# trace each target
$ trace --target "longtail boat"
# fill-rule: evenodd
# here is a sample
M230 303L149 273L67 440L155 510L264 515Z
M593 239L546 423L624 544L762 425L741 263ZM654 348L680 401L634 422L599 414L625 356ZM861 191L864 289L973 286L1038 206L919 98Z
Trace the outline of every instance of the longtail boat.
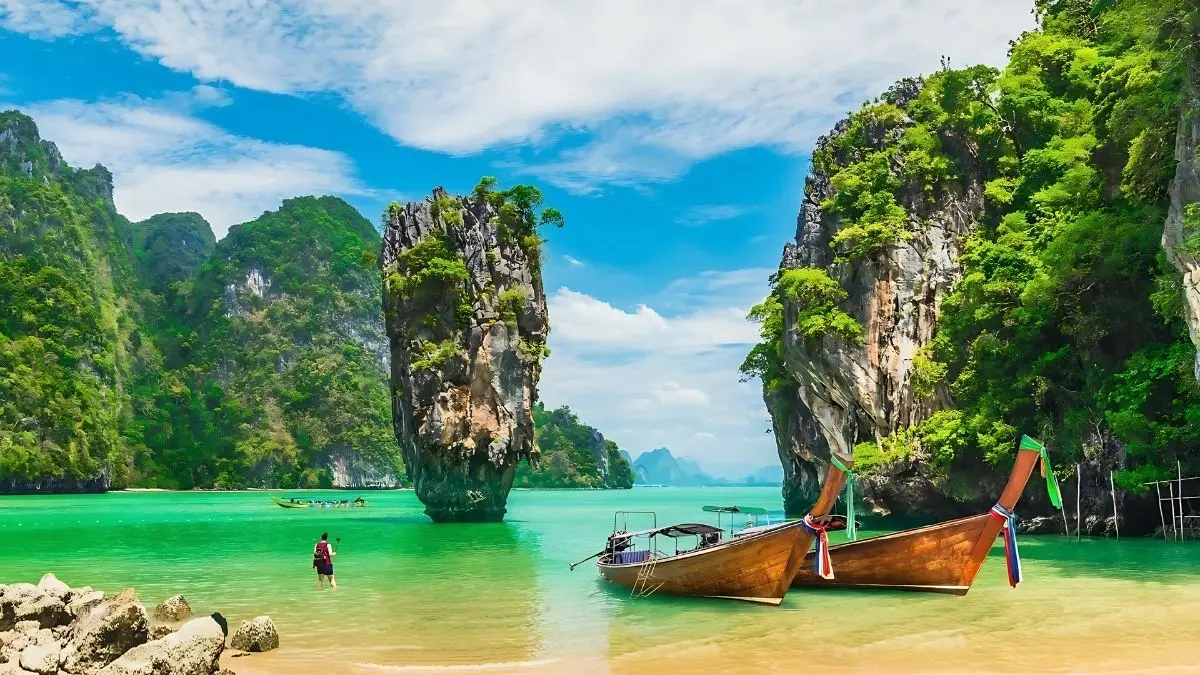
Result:
M277 505L284 508L307 508L310 506L306 503L302 502L284 500L273 496L271 496L271 500Z
M803 565L793 582L794 587L879 588L965 595L999 534L1004 531L1010 585L1015 586L1020 580L1020 566L1016 546L1016 519L1013 510L1028 481L1034 466L1040 456L1052 503L1059 504L1058 491L1045 448L1035 440L1023 437L1010 477L997 503L989 512L927 526L833 546L828 550L834 575L824 579ZM812 564L811 554L807 561Z
M729 599L776 605L780 604L814 539L825 542L825 528L819 523L833 506L844 482L850 462L848 458L829 468L822 492L808 515L802 520L749 527L726 537L722 528L700 523L684 523L630 532L616 524L619 516L637 512L619 512L614 515L614 528L603 551L595 555L599 574L608 581L630 588L633 596L640 597L656 593ZM754 513L743 507L709 507L707 511L721 513ZM659 551L658 544L666 539L674 542L674 552ZM695 539L695 548L680 548L681 539Z
M286 500L271 496L271 500L277 505L284 508L361 508L366 507L368 501L360 497L353 500L298 500L294 498L290 498Z

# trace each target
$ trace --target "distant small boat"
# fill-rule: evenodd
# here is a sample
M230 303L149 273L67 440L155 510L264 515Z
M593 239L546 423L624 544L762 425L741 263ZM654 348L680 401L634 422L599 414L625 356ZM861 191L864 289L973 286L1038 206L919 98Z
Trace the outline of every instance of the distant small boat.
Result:
M630 588L635 598L657 593L730 599L775 605L780 604L800 566L805 553L819 534L824 542L821 522L834 503L845 479L844 467L851 463L848 459L840 466L830 465L820 497L804 520L749 527L722 541L723 529L702 523L683 523L633 532L617 526L617 516L638 512L619 512L614 515L614 530L602 552L594 555L600 575L608 581ZM766 514L762 508L736 507L704 507L707 512L726 513ZM696 548L680 550L680 539L696 537ZM674 543L674 553L660 551L657 544L665 539Z
M271 496L271 500L277 505L284 508L308 508L309 506L307 503L299 502L292 500L291 501L285 500Z
M272 501L277 505L284 508L362 508L367 506L368 501L360 497L353 500L298 500L294 498L290 498L286 500L271 496Z
M1014 508L1040 455L1039 449L1026 446L1023 441L1006 486L994 508L989 512L886 535L864 539L830 547L829 554L835 574L834 578L823 578L812 572L812 553L793 581L793 587L870 588L932 592L957 595L966 595L996 539L1007 525L1014 529L1014 538L1006 545L1011 585L1020 580L1019 559L1016 555ZM1048 480L1054 480L1051 471Z

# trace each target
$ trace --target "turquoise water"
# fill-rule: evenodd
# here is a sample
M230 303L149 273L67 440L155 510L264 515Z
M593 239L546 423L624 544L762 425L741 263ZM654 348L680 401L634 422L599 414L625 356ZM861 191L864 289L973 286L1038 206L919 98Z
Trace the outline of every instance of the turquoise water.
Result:
M263 492L149 492L0 498L0 582L35 581L48 570L72 585L90 585L112 593L130 585L149 606L177 592L186 595L198 613L219 611L234 621L269 613L279 626L284 645L277 652L231 660L237 672L359 672L462 669L502 672L635 672L672 670L685 664L693 672L792 672L819 657L822 670L854 672L1065 672L1196 671L1194 619L1200 615L1200 545L1141 539L1067 541L1060 537L1023 537L1020 542L1026 580L1016 591L1007 587L1001 547L996 546L967 597L860 591L795 591L777 608L711 600L657 596L638 600L600 580L590 562L568 572L568 564L597 551L611 529L614 509L656 510L659 523L711 519L699 506L728 503L781 508L778 488L645 488L628 491L513 491L506 523L432 525L411 491L364 493L371 506L349 510L287 510L274 506ZM311 565L311 546L325 530L335 539L337 592L316 590ZM355 494L308 492L304 496L352 498Z

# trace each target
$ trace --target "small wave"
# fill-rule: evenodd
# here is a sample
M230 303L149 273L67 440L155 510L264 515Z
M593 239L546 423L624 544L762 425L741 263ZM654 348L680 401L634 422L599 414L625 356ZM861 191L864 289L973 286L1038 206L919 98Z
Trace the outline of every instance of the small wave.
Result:
M406 671L481 671L517 668L524 668L548 665L556 663L559 659L543 659L537 660L510 662L501 662L478 664L430 665L391 665L371 663L355 663L359 667L377 670L401 672Z

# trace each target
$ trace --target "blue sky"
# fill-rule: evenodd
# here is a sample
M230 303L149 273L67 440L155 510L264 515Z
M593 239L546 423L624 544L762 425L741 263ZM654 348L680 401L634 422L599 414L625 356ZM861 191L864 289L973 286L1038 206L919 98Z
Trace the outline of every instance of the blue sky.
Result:
M550 232L545 278L554 332L541 390L547 405L567 404L633 454L662 445L729 472L773 463L775 451L756 383L739 383L736 367L757 333L743 315L763 294L784 242L792 239L812 142L842 115L898 78L933 70L944 53L956 64L1001 63L1009 40L1033 24L1027 0L923 0L763 1L751 12L737 2L417 1L404 3L214 0L0 0L0 103L27 111L73 165L104 164L114 171L118 209L135 220L163 211L198 210L219 234L298 194L339 194L375 221L388 201L420 199L437 185L465 193L484 175L537 184L567 218L567 228Z

